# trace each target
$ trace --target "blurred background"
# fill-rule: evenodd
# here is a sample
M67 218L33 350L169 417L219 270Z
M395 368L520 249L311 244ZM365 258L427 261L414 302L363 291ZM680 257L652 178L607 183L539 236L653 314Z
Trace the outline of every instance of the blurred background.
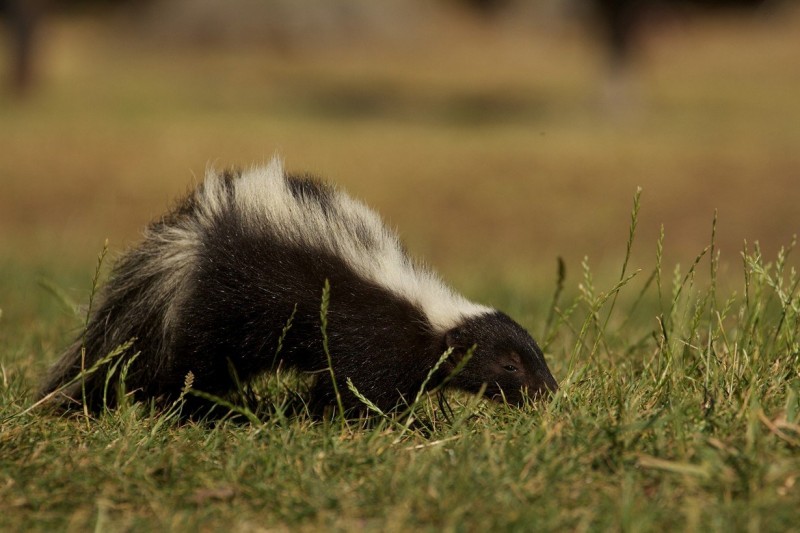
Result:
M717 244L724 264L738 276L742 243L759 241L768 256L790 241L800 227L800 7L792 0L269 0L0 0L0 76L0 262L58 277L58 271L89 273L105 238L116 251L136 241L142 228L202 177L207 167L250 166L280 154L289 170L310 172L335 182L380 211L400 232L414 256L423 257L459 287L494 285L552 293L557 257L564 257L569 278L577 280L584 255L598 270L617 273L624 257L632 200L638 185L644 189L634 260L652 267L661 223L665 229L665 262L689 264L710 241L713 213L718 210Z

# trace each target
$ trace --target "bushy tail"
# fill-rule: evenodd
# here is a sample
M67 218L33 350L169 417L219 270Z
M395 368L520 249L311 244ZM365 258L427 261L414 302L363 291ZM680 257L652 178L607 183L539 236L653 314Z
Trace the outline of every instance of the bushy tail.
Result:
M198 199L206 188L220 189L222 181L212 175L204 184L177 204L171 212L149 225L140 244L123 255L116 264L107 283L99 292L98 305L92 307L86 329L72 345L68 347L46 377L39 391L39 399L59 406L76 407L84 403L92 410L114 406L122 377L127 391L138 391L141 396L154 396L160 393L169 363L168 358L179 305L188 288L188 278L195 262L202 238L203 225L200 219L207 215ZM92 292L97 289L97 271ZM106 253L100 255L98 266Z
M79 405L82 400L82 391L86 384L86 380L92 377L85 374L81 377L81 368L86 366L83 344L79 339L66 349L55 364L50 368L37 393L37 400L44 400L49 404L60 407L67 408L71 405Z
M100 352L87 349L83 337L73 343L62 355L49 371L38 392L37 399L47 404L64 410L86 404L89 410L96 412L105 406L111 407L116 403L119 387L129 368L129 363L135 359L136 354L131 354L134 339L122 344L111 350L102 357L97 356Z
M157 381L164 363L163 355L171 337L167 316L169 304L175 301L182 288L182 282L168 277L177 271L158 261L164 254L151 242L147 242L123 256L115 267L109 280L101 292L98 305L92 311L85 330L64 352L48 373L39 390L39 399L53 406L69 409L85 405L93 412L116 405L121 378L125 378L125 386L128 391L144 390Z

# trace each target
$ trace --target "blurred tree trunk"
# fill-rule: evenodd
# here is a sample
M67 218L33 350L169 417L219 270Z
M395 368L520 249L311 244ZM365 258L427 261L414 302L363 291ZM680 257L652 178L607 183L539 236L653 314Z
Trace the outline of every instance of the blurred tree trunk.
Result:
M37 29L45 10L45 0L5 0L6 21L8 32L10 59L10 75L9 80L12 89L19 94L24 94L29 90L33 80L35 44Z

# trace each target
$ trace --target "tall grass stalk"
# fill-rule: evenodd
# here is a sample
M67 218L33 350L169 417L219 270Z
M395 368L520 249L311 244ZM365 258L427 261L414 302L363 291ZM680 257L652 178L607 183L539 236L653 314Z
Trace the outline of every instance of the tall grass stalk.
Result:
M327 321L330 302L330 284L327 278L324 284L321 301L320 312L320 326L322 337L323 349L327 359L328 368L337 404L339 417L342 428L347 427L346 416L342 399L336 379L329 347L329 342L327 330L328 321Z
M86 358L86 337L88 333L89 323L91 319L93 309L93 305L99 288L99 282L103 264L108 251L108 238L104 242L103 247L97 258L95 270L92 279L91 288L85 318L81 343L80 353L81 357L81 375L84 376ZM81 377L81 391L84 417L88 420L89 416L85 381L84 377Z

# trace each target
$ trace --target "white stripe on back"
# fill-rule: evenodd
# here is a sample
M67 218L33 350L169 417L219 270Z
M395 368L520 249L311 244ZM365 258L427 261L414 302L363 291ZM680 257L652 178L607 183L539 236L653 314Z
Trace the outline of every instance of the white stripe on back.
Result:
M246 223L257 228L272 228L271 232L294 244L321 250L341 258L360 276L383 287L421 309L435 331L442 333L463 322L464 318L494 312L491 308L473 303L454 292L435 273L411 261L405 253L397 235L387 228L377 213L361 202L334 188L330 208L325 214L319 203L299 201L292 193L287 183L281 160L274 157L268 165L251 169L233 181L235 205L242 211ZM228 202L224 183L217 172L209 171L198 197L202 222L208 222L224 210ZM372 244L368 248L356 234L355 227L366 231Z

